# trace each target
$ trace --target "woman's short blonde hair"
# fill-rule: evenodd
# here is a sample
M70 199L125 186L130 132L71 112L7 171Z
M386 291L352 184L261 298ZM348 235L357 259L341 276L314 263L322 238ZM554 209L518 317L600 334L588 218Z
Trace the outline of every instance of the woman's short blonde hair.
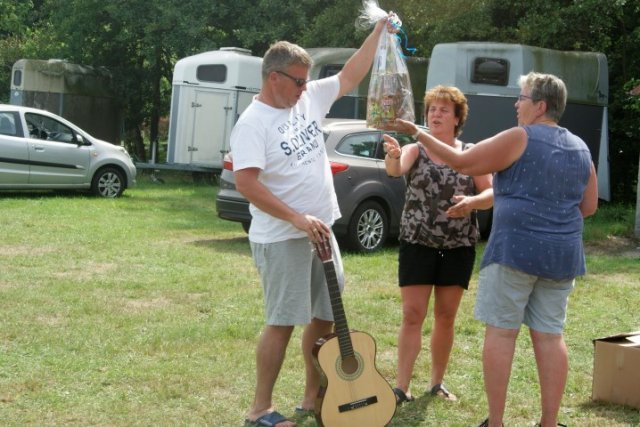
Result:
M468 106L466 97L457 87L438 85L429 90L425 93L424 102L425 107L424 114L426 119L430 105L437 100L443 99L451 101L454 105L454 114L459 120L454 132L456 137L461 134L468 115Z
M526 88L530 89L530 97L533 102L545 101L547 107L546 112L546 116L555 122L559 122L565 110L567 97L567 90L563 80L554 75L531 72L526 75L519 76L519 84L522 89Z

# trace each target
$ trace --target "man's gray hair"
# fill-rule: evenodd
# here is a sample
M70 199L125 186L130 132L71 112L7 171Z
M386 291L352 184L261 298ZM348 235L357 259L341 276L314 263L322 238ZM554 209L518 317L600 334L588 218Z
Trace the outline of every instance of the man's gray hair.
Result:
M313 61L309 54L301 47L295 44L285 41L278 41L270 46L264 56L262 64L262 79L265 80L271 72L283 70L291 65L302 65L311 68Z
M558 123L559 122L565 110L567 98L567 90L563 81L555 75L531 72L526 75L520 76L519 83L520 87L530 89L530 96L533 102L544 100L547 106L546 116Z

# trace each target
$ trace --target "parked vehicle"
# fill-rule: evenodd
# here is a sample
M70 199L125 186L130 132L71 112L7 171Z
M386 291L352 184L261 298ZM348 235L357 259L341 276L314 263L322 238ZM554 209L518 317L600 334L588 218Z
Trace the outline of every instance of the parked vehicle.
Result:
M250 103L254 95L259 92L261 85L261 70L262 58L252 56L249 50L238 48L223 48L219 50L206 52L180 59L174 66L167 154L167 163L177 168L208 168L212 171L221 171L223 156L229 149L229 140L232 129L239 116Z
M124 148L95 138L65 119L47 111L21 106L0 104L0 189L7 190L38 189L83 189L90 190L98 196L112 198L122 195L125 189L136 185L136 169L128 153Z
M362 120L336 119L325 119L323 123L325 141L333 175L335 188L342 217L334 225L333 230L339 240L346 248L360 252L373 252L381 248L390 237L397 237L404 200L406 183L404 177L389 177L385 171L382 131L366 127L366 122ZM248 231L251 220L247 200L236 190L232 167L232 156L227 154L220 178L220 187L216 199L216 205L219 218L242 223L243 228ZM490 228L491 214L488 210L479 217L481 224L481 232L488 232ZM413 142L409 135L394 135L402 145Z

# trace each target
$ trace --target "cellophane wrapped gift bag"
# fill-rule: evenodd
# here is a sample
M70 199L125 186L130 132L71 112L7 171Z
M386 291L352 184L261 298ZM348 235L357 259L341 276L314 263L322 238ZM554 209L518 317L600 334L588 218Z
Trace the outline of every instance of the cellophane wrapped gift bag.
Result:
M400 39L396 34L389 32L386 27L381 29L382 33L379 40L375 57L373 62L367 100L367 127L382 128L394 122L397 117L409 121L415 121L414 103L409 74L400 44ZM363 8L356 24L362 28L374 25L379 20L390 15L380 8L375 0L364 0ZM399 30L403 23L393 14L390 23Z

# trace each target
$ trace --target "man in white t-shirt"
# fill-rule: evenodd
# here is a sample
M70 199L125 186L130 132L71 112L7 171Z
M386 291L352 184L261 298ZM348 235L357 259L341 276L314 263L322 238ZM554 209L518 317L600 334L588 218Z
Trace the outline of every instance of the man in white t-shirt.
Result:
M288 42L278 42L272 45L263 58L261 91L241 116L232 132L231 139L236 187L249 201L252 220L249 235L253 257L263 284L266 323L257 347L257 375L254 403L245 416L248 424L287 427L296 425L274 410L272 403L273 389L283 363L287 347L295 325L305 325L302 340L306 377L304 396L296 411L312 411L320 385L320 377L313 363L312 351L316 340L332 332L333 316L322 264L312 252L310 243L328 239L332 242L334 261L341 289L343 285L341 257L330 227L340 215L320 123L335 100L352 90L365 77L371 66L379 38L387 18L378 22L372 32L337 75L314 81L307 81L312 61L305 49Z

